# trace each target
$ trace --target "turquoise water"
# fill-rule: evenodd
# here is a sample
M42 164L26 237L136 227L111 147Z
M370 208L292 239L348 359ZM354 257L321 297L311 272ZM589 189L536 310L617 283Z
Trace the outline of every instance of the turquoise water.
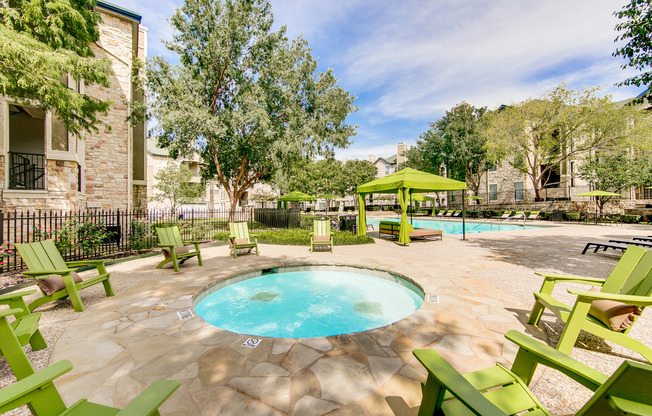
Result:
M363 331L388 325L404 318L416 311L422 304L424 298L411 289L393 281L364 274L339 271L298 271L264 275L229 285L210 294L195 306L196 313L207 322L219 328L242 334L273 337L302 338L329 336Z
M541 228L541 226L535 226L527 225L524 227L521 220L520 225L517 223L505 223L504 221L483 223L466 221L466 233L478 233L496 231L512 231L517 230ZM463 234L462 221L450 220L439 221L435 220L414 219L412 223L415 228L436 229L440 230L444 233L449 234ZM400 219L389 219L367 218L367 224L375 225L376 229L380 221L387 221L400 222Z

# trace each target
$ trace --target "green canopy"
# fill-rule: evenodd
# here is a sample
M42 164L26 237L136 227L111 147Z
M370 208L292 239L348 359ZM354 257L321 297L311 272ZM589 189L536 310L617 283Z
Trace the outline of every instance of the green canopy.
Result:
M425 195L418 193L412 193L411 196L411 200L414 201L433 201L436 199L435 198Z
M341 197L328 193L327 193L317 197L320 199L337 199Z
M370 193L398 193L398 199L402 210L401 219L401 226L399 234L399 243L406 244L410 242L408 227L407 210L410 199L410 195L420 192L453 191L466 189L466 183L459 181L428 173L409 168L405 168L397 172L375 180L357 187L357 192L359 196L359 214L358 235L366 235L366 223L364 195ZM463 230L464 228L464 208L463 210Z
M475 195L471 196L465 198L468 200L482 200L485 198Z
M293 192L278 198L277 201L288 201L292 202L309 201L314 201L317 199L314 197L298 191L293 191Z

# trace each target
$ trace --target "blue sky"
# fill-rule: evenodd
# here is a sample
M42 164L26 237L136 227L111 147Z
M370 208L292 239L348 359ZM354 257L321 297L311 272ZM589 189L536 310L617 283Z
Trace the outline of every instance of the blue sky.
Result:
M360 126L351 146L336 152L338 158L366 158L370 154L388 157L396 152L396 144L402 142L413 145L420 134L428 129L428 124L462 101L492 109L502 104L516 103L550 90L562 82L575 89L600 85L617 100L633 97L643 90L634 88L615 88L614 84L634 74L620 68L624 60L613 57L616 19L612 13L626 4L625 0L553 0L537 1L497 0L402 0L271 0L276 26L286 25L290 39L301 35L308 41L322 70L332 68L341 85L357 97L358 112L350 116L349 122ZM159 40L171 38L172 31L166 20L183 4L183 0L111 0L111 2L141 14L142 24L148 28L148 56L163 55L173 60Z

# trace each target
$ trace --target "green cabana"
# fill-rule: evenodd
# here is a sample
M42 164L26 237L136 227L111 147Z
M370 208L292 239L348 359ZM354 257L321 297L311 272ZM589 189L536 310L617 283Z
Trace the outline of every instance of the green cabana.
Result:
M397 193L402 212L401 217L401 226L399 236L399 243L406 244L410 242L408 227L407 207L412 193L445 191L466 190L466 184L467 183L420 171L409 168L405 168L400 171L359 186L357 188L359 207L358 235L366 235L365 195L372 193ZM464 231L464 198L462 198L463 208L462 215ZM463 230L463 238L465 238L465 233Z

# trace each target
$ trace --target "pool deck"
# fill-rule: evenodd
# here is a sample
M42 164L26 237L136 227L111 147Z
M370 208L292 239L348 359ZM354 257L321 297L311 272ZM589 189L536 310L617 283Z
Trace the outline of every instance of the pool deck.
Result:
M53 310L54 326L63 324L61 336L50 348L49 364L67 358L75 368L55 383L68 404L82 397L100 403L121 407L149 384L158 379L180 379L181 386L161 409L161 415L325 415L415 415L421 399L420 384L427 374L411 353L414 348L434 348L463 373L500 363L510 366L517 349L502 336L511 328L545 340L546 332L524 324L532 304L531 292L539 287L542 280L532 273L536 269L606 277L620 255L615 253L579 255L586 241L604 241L608 238L652 234L652 227L571 226L467 235L467 241L458 236L444 235L443 241L418 241L404 247L386 239L377 239L375 244L359 246L336 246L333 253L322 251L311 254L308 247L260 245L260 257L253 254L230 258L227 246L202 247L203 268L192 258L176 273L169 267L156 271L160 255L108 266L118 295L107 299L98 285L81 293L88 310L75 314L67 304L40 307L44 312L43 332L47 332L49 308ZM425 302L416 313L394 324L367 332L328 337L302 339L264 338L255 349L242 346L250 336L236 334L210 326L197 316L181 320L177 312L192 308L192 300L180 300L181 295L198 295L205 287L221 279L255 269L304 264L337 264L385 269L404 275L421 285L426 294L438 294L438 302ZM641 321L632 332L634 337L650 335L636 330L645 325ZM526 288L521 292L508 286L512 283Z

